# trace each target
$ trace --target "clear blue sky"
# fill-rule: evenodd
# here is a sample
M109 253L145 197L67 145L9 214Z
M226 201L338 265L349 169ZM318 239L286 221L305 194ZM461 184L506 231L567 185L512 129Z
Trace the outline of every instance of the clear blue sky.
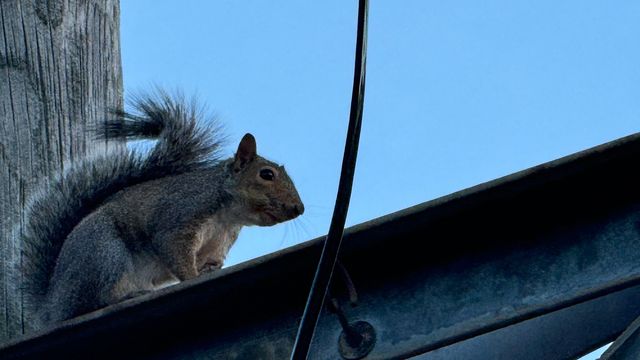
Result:
M639 131L640 127L640 20L640 2L566 1L401 1L373 1L370 8L369 46L366 101L360 153L348 223L355 224ZM126 91L144 88L155 83L199 94L222 119L230 136L229 155L245 131L256 135L259 153L286 165L308 209L300 220L272 228L246 228L226 264L237 263L326 233L333 208L350 101L356 14L355 1L275 2L123 0L122 5L122 56Z

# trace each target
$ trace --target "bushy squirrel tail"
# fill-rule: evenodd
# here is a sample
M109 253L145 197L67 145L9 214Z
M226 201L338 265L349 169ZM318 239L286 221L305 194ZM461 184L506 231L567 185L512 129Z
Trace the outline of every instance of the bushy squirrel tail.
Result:
M96 209L109 197L127 187L154 179L215 166L220 161L219 153L223 140L218 126L214 123L202 124L202 109L193 101L186 101L182 95L170 95L161 89L151 93L139 95L132 99L130 112L114 111L116 119L107 121L94 129L97 138L130 140L139 139L157 139L156 145L146 153L129 149L125 146L106 155L77 162L68 171L49 180L48 184L32 198L27 210L28 221L23 238L23 284L28 306L38 306L46 295L59 253L66 238L77 224Z

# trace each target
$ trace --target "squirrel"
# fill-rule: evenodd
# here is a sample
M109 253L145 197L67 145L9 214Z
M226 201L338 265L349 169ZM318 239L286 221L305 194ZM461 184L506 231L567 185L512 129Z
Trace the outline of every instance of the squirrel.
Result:
M132 100L134 112L115 111L117 117L94 129L97 139L156 139L154 147L145 154L125 147L102 156L77 163L65 173L51 180L47 188L33 199L28 210L28 221L23 240L24 262L23 269L27 310L34 314L36 328L64 320L221 268L228 252L236 240L243 226L269 226L296 218L304 212L304 206L292 181L283 167L258 155L255 138L250 134L244 135L233 158L223 159L219 156L222 140L218 127L200 125L200 107L159 89L149 94L142 94Z

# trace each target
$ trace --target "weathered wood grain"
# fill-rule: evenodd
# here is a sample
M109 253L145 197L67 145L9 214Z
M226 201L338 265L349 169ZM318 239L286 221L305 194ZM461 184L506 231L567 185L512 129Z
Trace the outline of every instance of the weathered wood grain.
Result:
M86 128L104 118L106 109L122 106L122 82L119 39L119 0L0 0L0 312L0 340L23 332L26 320L22 310L19 287L20 235L25 220L23 210L29 196L46 177L64 169L69 162L90 153L103 151L107 147L92 140Z

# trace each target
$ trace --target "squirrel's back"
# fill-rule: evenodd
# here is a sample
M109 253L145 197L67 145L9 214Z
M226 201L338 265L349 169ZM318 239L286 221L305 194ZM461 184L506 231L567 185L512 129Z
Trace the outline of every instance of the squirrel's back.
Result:
M202 110L192 101L188 102L180 95L172 96L160 89L152 93L136 96L132 102L132 112L116 111L117 120L109 121L95 129L98 138L130 140L139 139L158 139L155 145L147 154L125 148L114 151L106 155L76 163L68 171L51 179L44 190L33 196L28 210L28 221L23 239L24 263L24 288L28 306L37 306L46 294L57 258L65 239L78 223L96 209L109 197L126 188L143 182L215 166L219 161L218 153L223 139L214 123L204 126L199 125Z

